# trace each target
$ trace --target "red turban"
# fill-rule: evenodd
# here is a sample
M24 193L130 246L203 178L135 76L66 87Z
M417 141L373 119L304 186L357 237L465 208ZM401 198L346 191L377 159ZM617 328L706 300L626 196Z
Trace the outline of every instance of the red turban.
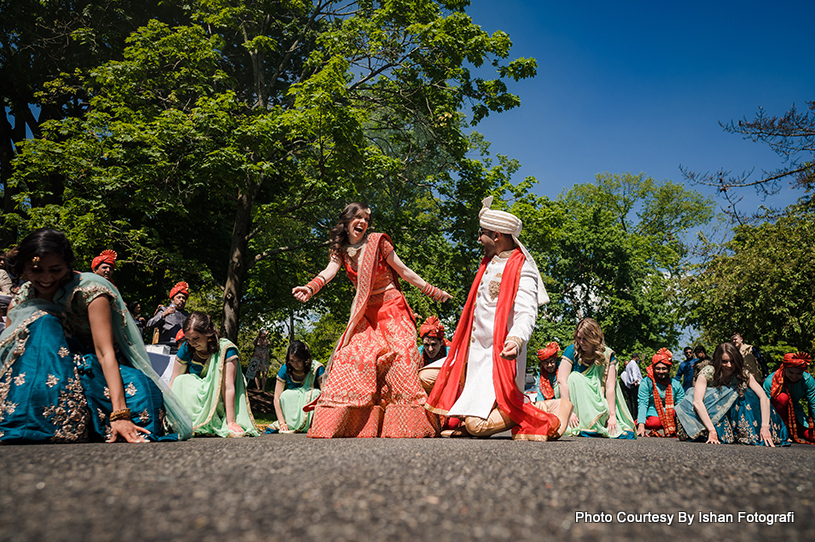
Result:
M433 338L444 339L445 328L444 327L436 316L429 316L419 328L419 336L422 337L429 336Z
M98 256L92 260L92 270L94 270L103 263L109 263L114 269L116 266L117 253L115 251L108 249L101 251L100 256Z
M672 364L672 353L666 348L660 348L657 352L652 358L651 367L659 363L663 363L669 366L673 365Z
M676 436L676 425L674 408L675 408L672 385L669 377L665 392L665 399L664 404L658 392L657 381L655 375L654 368L656 364L663 363L669 366L672 366L672 353L666 348L660 348L652 358L652 363L646 370L648 376L654 384L652 390L655 406L666 437L672 437ZM662 436L654 431L650 436Z
M537 351L538 360L543 361L557 355L560 349L558 342L551 342L545 347Z
M796 353L786 353L782 361L782 366L778 368L772 376L771 384L770 397L774 404L782 393L786 393L792 399L784 369L786 367L795 367L806 368L811 360L809 355L804 352L798 352ZM793 402L788 400L785 408L775 407L788 427L792 439L798 443L802 443L815 444L805 436L802 438L799 434L798 424L794 410ZM814 427L812 413L810 410L810 415L808 420L810 428Z
M802 351L797 353L786 353L781 363L786 366L795 367L802 367L806 368L809 364L811 360L810 355Z
M187 283L183 281L180 281L172 288L169 294L170 300L179 293L182 293L189 297L189 288Z

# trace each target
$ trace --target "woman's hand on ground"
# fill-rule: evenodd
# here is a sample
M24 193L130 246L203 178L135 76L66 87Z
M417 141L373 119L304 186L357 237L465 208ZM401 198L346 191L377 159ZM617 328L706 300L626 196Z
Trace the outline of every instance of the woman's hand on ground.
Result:
M150 434L150 431L145 428L137 426L130 420L125 419L111 422L111 431L107 442L115 442L119 437L123 438L126 442L133 443L138 443L147 442L147 440L144 436L144 434Z

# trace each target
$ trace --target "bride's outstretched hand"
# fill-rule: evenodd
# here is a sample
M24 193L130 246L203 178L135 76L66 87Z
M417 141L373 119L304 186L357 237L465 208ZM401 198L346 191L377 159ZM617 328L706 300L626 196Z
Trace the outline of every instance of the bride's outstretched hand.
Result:
M303 286L297 286L292 289L292 293L295 298L299 301L303 302L307 302L311 298L312 294L310 288Z

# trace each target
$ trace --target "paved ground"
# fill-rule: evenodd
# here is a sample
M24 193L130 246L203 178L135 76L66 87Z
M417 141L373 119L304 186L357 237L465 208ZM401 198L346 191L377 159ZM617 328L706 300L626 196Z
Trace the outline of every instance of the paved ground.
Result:
M514 442L504 436L485 440L399 440L377 439L312 440L300 435L267 435L252 439L196 439L180 443L135 445L115 444L0 446L0 540L226 540L335 541L404 540L625 540L658 537L690 537L708 540L815 540L815 446L796 445L781 449L724 445L717 446L658 439L619 441L573 438L551 443ZM793 523L751 523L738 513L793 514ZM672 524L645 522L647 513L673 515ZM722 523L700 522L699 512L725 515ZM580 513L603 514L592 524L580 519ZM693 524L679 522L682 511L693 517Z

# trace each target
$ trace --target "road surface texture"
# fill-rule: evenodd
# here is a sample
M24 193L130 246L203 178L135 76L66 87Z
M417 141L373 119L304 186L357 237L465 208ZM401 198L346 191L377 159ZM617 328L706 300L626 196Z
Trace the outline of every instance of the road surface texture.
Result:
M300 435L265 435L258 438L230 439L200 438L181 443L0 446L0 539L14 541L40 540L115 541L170 540L209 541L344 541L585 540L699 539L704 540L815 540L815 446L798 445L777 449L731 445L709 445L650 438L633 441L575 438L550 443L514 442L505 434L488 439L428 439L420 440L352 439L316 440Z

